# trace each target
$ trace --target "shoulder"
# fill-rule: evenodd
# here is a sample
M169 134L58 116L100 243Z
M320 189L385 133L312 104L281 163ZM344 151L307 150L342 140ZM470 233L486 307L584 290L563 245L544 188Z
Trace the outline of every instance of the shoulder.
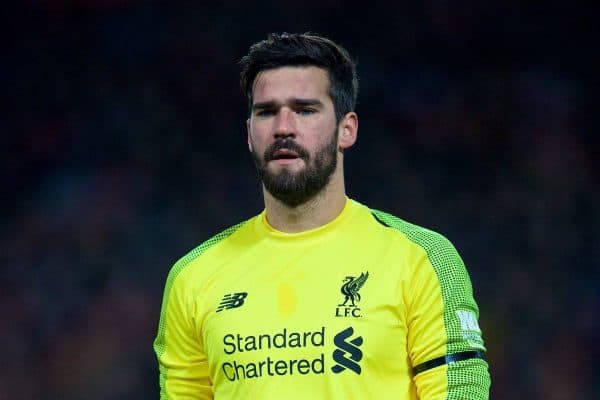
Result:
M167 280L167 285L174 283L177 277L192 270L194 265L199 265L206 254L220 246L224 245L236 235L240 233L243 229L252 220L250 219L227 228L206 240L194 248L182 257L171 267Z
M419 282L437 282L441 290L443 301L447 304L472 304L472 286L467 269L461 257L452 242L440 233L431 230L405 221L390 214L377 210L371 210L375 218L382 224L401 233L420 250L420 262L415 263L412 270Z
M410 242L424 251L432 265L438 273L444 270L464 269L464 265L461 258L452 242L442 234L426 228L406 221L400 218L386 212L374 209L370 209L371 215L381 224L400 233Z
M444 235L424 227L406 221L398 217L383 211L373 209L369 209L372 215L380 224L398 231L405 235L408 239L421 247L429 253L442 249L450 250L455 248L452 244Z

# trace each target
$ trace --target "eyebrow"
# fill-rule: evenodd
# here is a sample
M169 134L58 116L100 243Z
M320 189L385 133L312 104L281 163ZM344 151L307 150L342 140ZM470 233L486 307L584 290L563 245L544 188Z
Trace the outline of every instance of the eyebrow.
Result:
M317 106L322 107L323 103L317 99L308 99L292 98L284 103L294 107L309 106ZM259 102L252 105L252 110L262 109L275 108L280 107L282 103L275 101L267 101L265 102Z

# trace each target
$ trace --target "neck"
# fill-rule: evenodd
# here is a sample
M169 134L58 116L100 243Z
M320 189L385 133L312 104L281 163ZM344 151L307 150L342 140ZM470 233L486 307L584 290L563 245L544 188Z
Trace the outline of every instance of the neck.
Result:
M283 203L275 198L263 188L267 220L271 226L280 231L290 233L296 233L316 228L330 222L338 216L345 206L346 198L343 175L334 173L330 181L326 187L314 197L299 206L291 207Z

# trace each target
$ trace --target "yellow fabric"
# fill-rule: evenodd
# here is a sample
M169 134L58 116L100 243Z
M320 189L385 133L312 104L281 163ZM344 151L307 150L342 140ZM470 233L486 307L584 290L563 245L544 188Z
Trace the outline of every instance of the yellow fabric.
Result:
M447 354L447 336L444 319L444 301L439 280L425 250L397 229L390 228L377 221L367 207L349 199L342 213L326 226L296 234L281 233L269 226L264 212L243 224L228 236L180 261L173 269L165 292L159 334L155 342L161 373L161 399L418 399L445 399L448 389L447 365L443 365L413 376L412 367ZM360 288L348 298L341 290L343 284L361 276L366 278Z

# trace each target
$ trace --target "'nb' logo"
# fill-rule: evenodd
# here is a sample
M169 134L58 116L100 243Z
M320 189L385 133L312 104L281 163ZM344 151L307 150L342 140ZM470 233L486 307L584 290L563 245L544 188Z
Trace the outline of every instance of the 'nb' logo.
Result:
M358 348L363 344L363 337L358 336L351 340L347 340L353 335L354 331L352 327L350 327L337 334L334 338L334 345L339 348L333 351L333 359L337 364L332 367L332 371L337 374L347 369L351 370L357 374L361 374L361 368L358 362L362 359L363 355L362 351Z
M237 308L242 306L248 294L247 292L237 292L239 293L226 294L221 301L216 311L216 312L220 312L224 310L229 309Z

